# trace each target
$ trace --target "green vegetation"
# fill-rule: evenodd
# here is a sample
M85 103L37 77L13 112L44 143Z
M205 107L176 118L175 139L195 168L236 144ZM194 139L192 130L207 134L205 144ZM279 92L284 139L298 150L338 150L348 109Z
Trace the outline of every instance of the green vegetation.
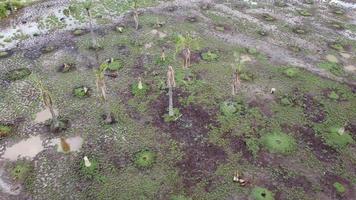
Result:
M332 91L328 94L328 98L329 98L333 100L337 100L341 97L334 91Z
M343 149L348 145L354 143L352 136L347 132L342 131L342 128L335 127L331 127L328 132L323 135L324 138L327 144L328 144L336 149Z
M29 175L32 171L32 165L30 163L20 160L22 161L18 161L14 167L12 168L10 173L12 178L18 181L24 181Z
M93 158L89 160L91 164L89 167L85 166L85 164L84 160L81 161L80 166L80 171L83 176L88 179L99 181L104 181L106 177L101 174L99 170L99 163L97 159Z
M303 10L298 10L298 12L301 16L305 16L308 17L313 15L308 11L303 9L302 9Z
M163 118L165 122L168 122L166 123L177 121L182 115L179 110L178 108L173 108L173 115L169 115L168 113L166 114L164 114Z
M341 43L337 42L332 42L334 43L330 43L329 46L331 48L338 51L343 51L344 49L344 47Z
M0 58L4 58L8 56L10 54L6 51L0 51Z
M210 51L202 53L202 55L201 55L203 60L210 62L218 60L219 57L218 54L214 53Z
M319 63L318 66L319 67L323 69L326 69L327 70L333 74L339 76L343 75L344 73L342 66L340 64L328 61L326 61Z
M131 88L131 92L134 96L139 97L143 97L148 93L149 89L148 85L147 84L138 82L139 83L136 83L132 84Z
M333 185L333 186L337 192L341 194L347 191L346 190L346 189L343 184L339 182L335 182Z
M299 73L299 69L295 68L288 68L284 70L284 74L290 78L292 78L298 75Z
M156 158L156 153L153 151L147 149L137 152L134 156L134 161L135 165L139 168L151 168L155 162Z
M253 187L251 194L251 198L253 198L255 200L274 200L274 194L272 192L265 188L259 187L255 187L254 189Z
M12 70L10 71L6 74L7 80L14 81L23 79L31 74L31 71L29 69L25 68L20 68L18 69Z
M281 132L276 131L274 132L268 133L262 136L260 140L261 140L261 144L265 147L271 152L274 153L289 154L293 152L296 148L296 144L295 139L291 136Z
M265 13L266 14L262 14L262 18L266 21L274 21L277 19L275 18L274 17L270 15Z
M220 112L225 116L229 117L233 116L237 114L245 113L246 111L246 110L245 106L244 106L242 101L234 102L230 101L226 101L220 104Z
M171 197L170 200L192 200L192 198L187 197L183 195L175 195Z
M73 89L73 93L75 97L82 98L87 97L91 94L89 94L90 89L84 86L79 86L81 87L77 87Z
M0 123L0 139L6 137L10 135L13 129L10 125L8 125Z
M124 67L124 65L122 61L118 59L111 59L110 63L109 61L108 64L107 70L112 71L118 71Z

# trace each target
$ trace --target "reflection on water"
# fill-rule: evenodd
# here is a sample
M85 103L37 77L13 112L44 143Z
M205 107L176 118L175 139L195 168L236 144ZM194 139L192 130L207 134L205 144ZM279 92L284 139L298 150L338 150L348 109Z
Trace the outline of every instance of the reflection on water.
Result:
M41 123L46 121L50 119L52 119L52 117L51 113L49 109L46 109L42 111L37 113L36 116L35 120L33 120L37 123ZM58 114L58 112L55 108L54 112L57 116Z
M23 140L11 146L7 147L4 154L0 158L0 159L4 159L12 161L15 161L20 158L25 158L32 159L39 153L45 149L43 142L43 139L40 138L40 136L33 136L31 137ZM57 151L60 152L70 152L79 151L83 143L83 139L79 136L74 136L76 137L65 138L67 139L62 138L62 143L60 138L52 139L49 144L50 145L46 145L46 147L55 146L57 146ZM61 145L63 143L67 144L65 150L63 150L63 145Z

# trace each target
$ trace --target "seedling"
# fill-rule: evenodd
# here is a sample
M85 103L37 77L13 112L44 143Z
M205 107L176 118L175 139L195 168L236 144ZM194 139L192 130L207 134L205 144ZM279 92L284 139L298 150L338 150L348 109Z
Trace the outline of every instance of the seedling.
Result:
M175 53L182 52L183 58L183 69L186 69L190 67L190 63L191 51L192 46L195 45L195 39L194 39L189 35L185 36L181 35L178 35L175 42L176 42L176 49Z
M142 150L136 153L134 157L134 162L137 167L143 169L151 168L155 162L156 158L156 153L150 150L146 149L144 150Z
M83 158L85 167L90 167L92 165L87 156L83 156L85 157Z
M165 62L166 58L165 54L165 50L163 48L161 52L161 57L160 58L162 62Z

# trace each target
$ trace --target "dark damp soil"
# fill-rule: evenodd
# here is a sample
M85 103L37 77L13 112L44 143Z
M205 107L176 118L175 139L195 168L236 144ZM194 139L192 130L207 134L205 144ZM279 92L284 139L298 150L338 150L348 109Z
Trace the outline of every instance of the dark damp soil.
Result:
M259 108L262 113L266 116L268 117L272 117L273 115L273 113L268 104L269 102L270 101L266 99L264 100L259 99L256 99L252 100L248 103L249 107L254 107Z
M313 189L312 184L305 176L301 175L294 175L292 176L288 175L288 173L287 169L280 167L278 167L278 174L276 178L277 183L283 185L288 188L302 188L305 192L309 194L313 192Z
M351 133L351 135L355 141L356 139L356 121L352 122L350 122L346 125L345 130Z
M320 102L314 97L310 94L305 94L303 97L303 104L302 106L304 110L304 113L309 120L315 123L322 123L324 120L325 122L326 115L325 111L324 111Z
M294 125L296 126L292 127L293 130L300 139L301 140L310 147L312 151L318 159L325 162L329 162L334 161L336 160L338 156L338 152L334 149L323 142L321 138L317 136L312 128L308 126Z
M327 172L324 177L320 180L322 186L325 193L333 199L342 200L350 200L354 199L355 195L356 195L352 184L350 181L344 178L334 174L330 172ZM334 182L335 183L337 182L343 185L343 186L346 190L343 192L342 193L338 192L334 186Z
M236 153L241 152L244 159L245 159L249 162L253 162L253 156L252 152L248 150L248 147L246 143L242 137L231 136L230 138L229 136L230 142L230 147L234 153Z
M153 124L168 133L174 139L179 142L182 148L184 155L182 159L176 163L179 169L179 173L183 178L183 185L188 192L192 192L196 184L208 177L211 178L213 173L217 168L219 164L224 163L227 157L226 152L219 146L207 142L208 133L211 125L215 124L214 115L200 106L196 105L191 105L184 107L179 103L178 99L187 97L187 94L178 89L173 92L174 107L179 109L182 115L176 122L165 123L162 117L167 111L166 111L168 103L168 97L165 92L159 96L152 106L154 119Z
M131 73L134 78L136 78L142 76L145 71L144 65L145 63L145 59L147 59L147 56L145 55L142 55L138 56L135 60L134 66L131 69Z

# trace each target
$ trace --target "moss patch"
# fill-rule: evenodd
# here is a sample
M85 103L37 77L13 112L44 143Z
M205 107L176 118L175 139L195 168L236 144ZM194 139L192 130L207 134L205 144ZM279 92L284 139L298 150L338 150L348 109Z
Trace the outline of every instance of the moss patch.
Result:
M333 185L333 186L337 192L338 193L342 194L342 193L346 192L346 189L344 185L338 182L335 182Z
M251 196L254 200L274 200L274 194L272 192L265 188L260 187L256 187L252 189Z
M274 153L289 154L293 152L296 148L296 143L294 138L293 137L281 132L273 132L262 136L260 140L264 147L268 149L270 152Z
M331 128L330 128L329 132L325 133L324 136L326 143L333 147L337 149L342 149L346 147L348 145L354 143L352 136L347 132L343 132L342 129L335 127Z

